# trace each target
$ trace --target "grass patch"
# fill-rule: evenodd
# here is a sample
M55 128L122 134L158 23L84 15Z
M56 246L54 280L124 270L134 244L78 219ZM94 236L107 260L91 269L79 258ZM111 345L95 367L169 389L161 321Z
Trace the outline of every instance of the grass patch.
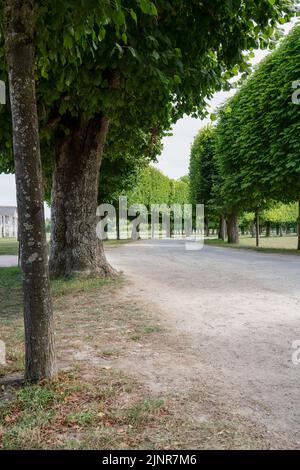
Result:
M110 239L112 240L105 240L103 243L105 248L112 248L117 247L122 245L127 244L132 242L132 239L120 240L114 240Z
M220 246L229 248L238 249L249 249L254 250L260 252L270 253L289 254L300 255L300 251L297 248L297 240L298 240L296 236L287 236L283 237L261 237L260 242L260 247L256 247L256 242L254 238L248 237L240 237L240 244L229 244L224 241L216 239L206 239L205 242L206 245Z
M15 315L19 313L21 306L22 299L21 278L21 273L19 268L0 268L0 299L1 305L0 314L1 318L10 318Z
M148 396L137 400L135 392L141 388L132 380L128 388L129 379L120 373L113 371L104 371L100 381L96 375L88 381L80 376L80 373L72 374L61 373L57 381L53 383L43 383L33 386L11 387L9 391L9 400L3 401L0 406L0 448L5 449L49 449L53 448L96 449L102 449L105 441L107 447L119 449L123 447L124 440L128 439L125 447L132 448L139 447L139 443L143 442L142 434L148 426L162 426L162 422L167 415L162 401ZM127 403L122 405L122 400Z
M151 421L155 421L157 419L158 415L164 412L164 400L150 397L144 399L133 405L123 411L123 418L127 422L132 425L142 425Z
M0 255L18 255L19 245L17 240L13 238L0 238Z
M16 255L16 257L19 253L19 244L16 238L0 238L0 256L3 255ZM125 244L129 243L133 240L129 239L127 240L110 240L104 241L104 244L105 248L112 248ZM49 238L49 234L47 234L47 239Z
M106 279L100 279L96 277L89 278L83 278L59 279L53 280L51 284L53 296L58 297L67 296L73 293L79 294L88 293L98 289L118 282L118 280Z

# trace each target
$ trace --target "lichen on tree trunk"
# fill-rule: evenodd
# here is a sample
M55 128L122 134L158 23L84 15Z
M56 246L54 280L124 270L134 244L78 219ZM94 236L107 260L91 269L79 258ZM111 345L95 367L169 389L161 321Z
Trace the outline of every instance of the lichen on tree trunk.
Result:
M70 123L70 134L59 136L56 141L52 196L52 229L50 263L50 272L52 277L64 277L98 275L102 277L114 276L116 273L106 260L102 242L98 238L96 232L97 219L96 217L99 173L104 146L109 127L109 121L104 115L97 115L90 119L79 118L76 122Z
M30 381L37 381L43 379L52 379L56 376L52 304L51 300L49 278L44 214L43 199L43 190L38 125L34 71L34 16L33 12L34 4L33 0L6 0L4 13L5 21L5 38L6 56L8 65L10 96L13 130L13 140L15 167L19 223L19 237L21 249L21 259L24 305L25 343L25 378Z

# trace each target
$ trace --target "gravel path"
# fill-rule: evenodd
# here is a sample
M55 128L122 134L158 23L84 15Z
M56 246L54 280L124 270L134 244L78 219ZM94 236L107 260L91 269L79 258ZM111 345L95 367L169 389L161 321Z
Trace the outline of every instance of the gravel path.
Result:
M228 411L236 413L261 427L274 436L274 446L300 446L300 367L292 363L292 343L300 338L300 258L292 255L267 254L246 250L235 250L226 248L206 247L201 251L186 251L184 243L177 241L142 241L107 251L108 258L112 265L125 272L131 281L131 295L149 303L169 328L175 340L169 359L156 357L147 359L147 371L144 363L140 370L152 383L153 388L165 387L171 389L174 385L174 376L181 387L188 387L190 383L204 383L213 391L214 400L222 403ZM191 367L178 367L178 356L183 360L186 354L186 364L191 363ZM186 347L176 352L177 339L179 345L184 340Z
M146 302L168 329L173 339L172 348L159 354L150 351L134 355L134 369L155 390L171 391L175 388L201 387L205 385L211 392L212 402L221 403L226 412L238 414L270 433L274 447L300 447L300 366L292 363L293 342L300 339L300 257L290 255L257 253L249 250L237 250L207 246L201 251L186 251L184 242L177 241L140 241L109 250L107 256L112 265L125 273L131 281L127 296L140 297L142 303ZM0 267L17 266L17 256L0 256Z

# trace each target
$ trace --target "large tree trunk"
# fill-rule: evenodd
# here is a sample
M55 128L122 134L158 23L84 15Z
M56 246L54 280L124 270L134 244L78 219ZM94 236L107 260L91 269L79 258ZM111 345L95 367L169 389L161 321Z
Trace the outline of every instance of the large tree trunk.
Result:
M24 313L25 333L25 376L27 380L32 381L54 378L56 372L55 365L55 355L53 329L53 316L49 280L45 226L43 202L43 191L39 140L34 71L34 33L33 0L6 0L5 9L5 32L6 54L8 64L11 108L12 114L14 153L17 193L19 224L19 237L21 248L21 264L23 276Z
M219 240L221 240L225 241L226 239L227 232L226 227L226 219L224 215L222 215L220 216L219 227L218 236Z
M87 120L81 118L74 124L70 133L57 140L55 151L55 159L52 196L52 232L50 262L50 272L52 277L60 277L98 275L104 277L116 274L107 261L104 253L102 241L98 239L96 232L97 220L96 216L99 175L103 151L109 127L109 122L107 118L101 115L97 115L93 119Z
M227 227L228 239L228 243L233 244L239 244L239 235L238 220L238 216L235 214L230 214L227 218Z

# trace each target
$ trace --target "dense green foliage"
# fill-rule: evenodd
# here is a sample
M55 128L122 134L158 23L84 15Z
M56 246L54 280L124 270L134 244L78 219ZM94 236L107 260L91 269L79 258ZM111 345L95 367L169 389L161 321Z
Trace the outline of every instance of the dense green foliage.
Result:
M189 173L190 185L190 193L191 201L194 205L200 203L205 205L206 215L211 215L214 211L214 207L212 203L212 192L214 183L217 177L217 171L215 157L215 139L216 129L212 126L207 126L199 131L199 132L195 139L191 148Z
M151 166L149 166L140 172L136 185L133 190L132 190L127 193L129 204L143 204L150 208L152 204L165 204L169 205L176 204L189 204L189 185L188 178L184 177L179 180L170 179L157 169Z
M63 132L70 132L76 119L82 116L91 117L100 112L108 114L116 128L127 129L127 136L134 148L140 135L131 129L140 129L147 133L155 129L158 135L174 121L186 113L197 115L202 113L207 99L216 90L229 86L228 79L239 71L247 71L247 55L242 51L264 46L273 33L277 21L283 22L288 19L294 2L286 0L251 2L237 1L233 2L215 1L174 1L158 0L154 3L147 0L119 0L115 2L90 0L52 0L37 4L36 14L37 34L36 77L42 142L44 159L52 154L53 141ZM12 171L12 164L10 156L11 136L7 107L0 109L1 134L0 139L2 151L1 162L1 171ZM117 72L117 87L111 87L112 72ZM0 76L5 79L5 64L0 64ZM0 34L0 55L3 59L3 38Z
M272 226L290 225L295 230L299 212L296 202L300 200L300 145L299 138L300 128L299 83L300 71L300 27L298 24L280 44L277 49L260 64L252 75L241 87L234 96L223 105L219 112L217 126L201 129L192 146L190 165L190 190L193 203L203 202L206 207L206 216L212 213L227 214L239 214L242 230L249 227L253 230L255 216L254 212L260 212L261 226L266 225L268 234Z
M222 196L225 203L240 210L254 210L265 207L269 201L294 201L300 199L300 143L298 138L300 131L300 107L292 102L293 84L300 78L300 27L296 26L289 36L285 39L277 50L271 54L261 63L256 71L237 93L220 111L220 117L217 129L217 157L223 178L222 191Z
M99 185L99 192L98 199L100 203L110 203L115 204L118 200L120 195L132 189L136 184L142 169L147 167L149 163L155 161L158 154L160 154L162 148L160 138L151 134L146 134L139 130L135 131L138 135L136 139L136 145L131 147L131 141L126 140L126 133L122 132L122 129L113 129L110 133L105 151L101 169ZM132 129L131 133L135 132ZM122 139L122 146L120 145Z
M286 224L291 224L296 226L298 219L298 204L294 203L286 204L280 203L275 205L264 211L263 216L264 220L273 224L277 224L281 225Z
M279 234L279 230L283 227L291 227L295 233L296 231L298 219L298 203L291 203L287 204L281 203L275 203L268 208L261 212L260 217L260 225L263 231L268 225L270 229L277 229L277 233ZM255 221L255 213L251 212L246 212L241 215L239 222L241 228L244 229L249 230L253 229Z

